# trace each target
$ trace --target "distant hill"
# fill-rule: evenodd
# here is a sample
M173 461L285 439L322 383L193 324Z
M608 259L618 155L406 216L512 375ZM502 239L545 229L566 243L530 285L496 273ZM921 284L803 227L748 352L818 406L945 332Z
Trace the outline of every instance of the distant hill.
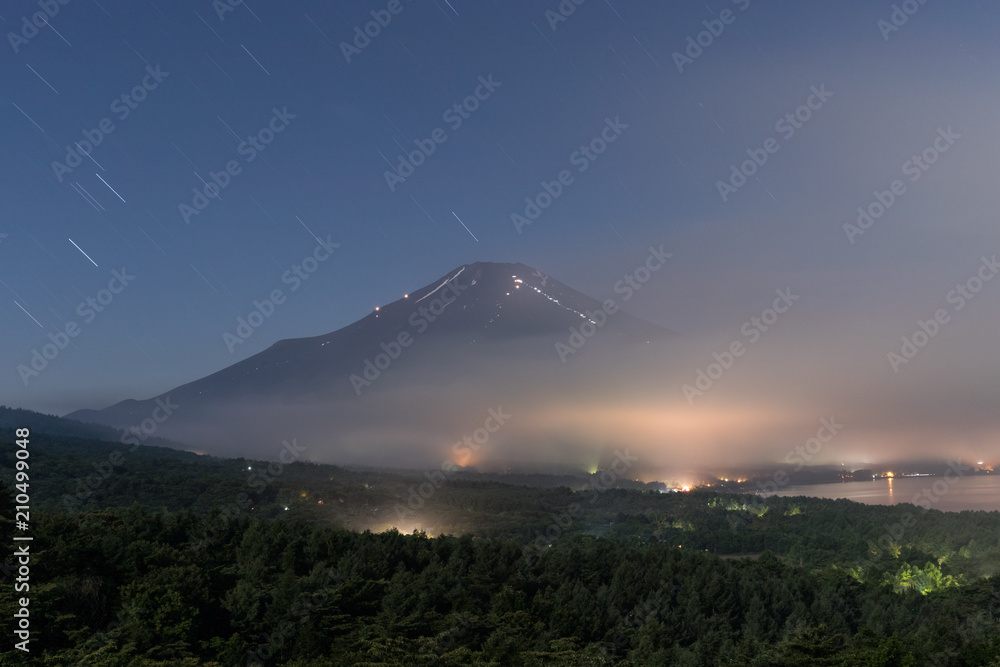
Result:
M42 434L49 436L84 439L126 444L130 447L134 442L123 443L122 439L132 436L142 444L177 449L188 449L185 445L158 437L147 437L139 438L123 430L96 423L87 423L73 419L41 413L25 409L0 406L0 430L9 429L28 428L34 436Z

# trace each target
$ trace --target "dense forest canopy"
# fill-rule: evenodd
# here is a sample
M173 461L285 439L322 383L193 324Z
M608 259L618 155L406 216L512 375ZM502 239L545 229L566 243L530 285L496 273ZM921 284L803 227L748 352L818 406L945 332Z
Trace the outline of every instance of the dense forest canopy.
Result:
M156 447L38 434L32 436L33 557L31 581L34 664L549 665L1000 665L1000 512L945 513L907 505L890 507L806 498L762 498L707 490L670 494L582 482L528 486L457 476L438 483L423 473L361 471L309 464L217 459ZM7 544L12 533L13 432L0 430L1 517ZM15 608L12 558L1 567L0 605L9 619ZM5 645L4 664L24 660Z

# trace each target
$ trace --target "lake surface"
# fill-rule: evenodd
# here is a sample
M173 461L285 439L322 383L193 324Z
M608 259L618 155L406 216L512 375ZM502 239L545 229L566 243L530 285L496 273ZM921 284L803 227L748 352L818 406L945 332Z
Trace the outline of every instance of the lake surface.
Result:
M949 483L945 477L899 477L891 479L878 479L871 482L855 482L792 486L781 489L775 493L763 495L798 496L837 499L843 498L867 504L895 505L901 503L909 503L923 507L945 511L979 510L1000 511L1000 474L959 477L951 476L953 483Z

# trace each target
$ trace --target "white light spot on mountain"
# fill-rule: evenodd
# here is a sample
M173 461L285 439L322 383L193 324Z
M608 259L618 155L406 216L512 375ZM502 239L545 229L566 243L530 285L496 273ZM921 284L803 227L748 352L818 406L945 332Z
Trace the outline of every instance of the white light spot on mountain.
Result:
M569 311L578 314L582 318L586 319L596 325L597 323L593 320L589 318L584 314L572 308L570 308L562 304L556 299L540 290L536 287L529 285L529 287L552 302Z

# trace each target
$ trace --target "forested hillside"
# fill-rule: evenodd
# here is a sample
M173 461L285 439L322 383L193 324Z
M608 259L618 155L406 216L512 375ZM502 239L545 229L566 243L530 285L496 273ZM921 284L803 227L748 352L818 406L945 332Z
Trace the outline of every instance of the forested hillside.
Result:
M1000 524L1000 512L944 513L911 506L884 507L806 498L767 498L703 491L663 494L576 478L573 489L504 484L461 474L433 484L425 474L359 471L309 464L214 459L168 449L36 434L32 436L32 619L34 664L497 665L1000 665L1000 576ZM0 432L2 539L10 545L14 451L11 432ZM0 610L9 619L15 607L12 558L2 568ZM19 664L24 656L5 649L4 664Z
M37 544L45 546L34 572L38 649L36 664L248 664L349 665L475 664L508 665L921 665L999 665L1000 579L978 580L925 595L876 582L859 582L843 570L802 568L767 552L757 559L730 560L660 544L630 545L614 540L569 535L528 560L519 541L337 531L277 520L243 518L229 524L208 545L194 546L187 537L205 528L190 512L166 516L137 508L120 512L96 511L79 516L49 515L37 526ZM3 586L0 598L6 618L13 607L11 586Z

